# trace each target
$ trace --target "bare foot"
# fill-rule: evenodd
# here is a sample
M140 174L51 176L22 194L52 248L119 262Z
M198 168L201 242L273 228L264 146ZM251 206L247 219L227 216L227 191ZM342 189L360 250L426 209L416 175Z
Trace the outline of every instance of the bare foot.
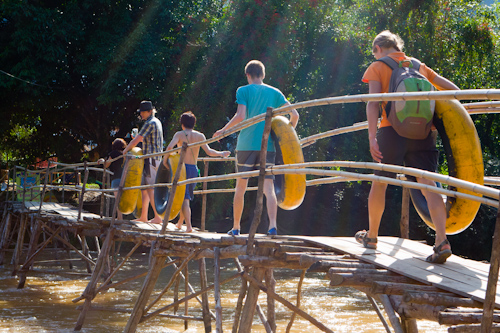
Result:
M162 217L157 216L159 217L156 217L149 221L147 222L154 224L162 224L163 222L161 218Z
M139 218L131 221L136 222L148 222L148 220L147 219L143 219Z
M186 229L185 233L186 231L186 233L190 233L194 231L191 227L190 229Z
M179 226L179 223L175 225L178 230L181 230L182 229L182 225L184 224L180 224Z

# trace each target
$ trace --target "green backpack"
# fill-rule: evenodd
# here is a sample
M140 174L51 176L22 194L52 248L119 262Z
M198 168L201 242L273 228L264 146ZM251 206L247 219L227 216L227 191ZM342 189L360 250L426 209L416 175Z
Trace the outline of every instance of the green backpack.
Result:
M389 101L386 106L386 112L388 119L392 126L399 135L411 139L425 139L429 134L432 124L435 107L435 100L421 100L419 101ZM390 67L392 71L389 88L389 92L408 92L431 91L435 90L432 84L419 71L421 62L416 59L404 60L398 62L387 56L377 59ZM404 63L409 63L408 67L403 66Z

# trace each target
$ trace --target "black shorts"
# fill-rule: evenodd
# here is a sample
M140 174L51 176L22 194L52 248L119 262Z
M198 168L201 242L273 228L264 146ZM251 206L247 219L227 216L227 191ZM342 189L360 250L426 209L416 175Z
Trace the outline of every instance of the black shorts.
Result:
M402 137L390 126L379 128L376 135L378 144L383 157L381 162L385 164L390 164L416 168L432 172L437 171L438 153L436 146L436 141L437 131L431 131L428 137L422 140L415 140ZM374 170L374 174L381 176L395 178L396 174L391 172ZM409 179L415 179L410 176Z
M236 151L236 172L244 172L248 171L259 170L260 166L260 151ZM266 168L275 165L275 157L276 153L268 151L266 155ZM274 179L274 175L266 175L265 178L268 179ZM247 179L246 177L242 179Z

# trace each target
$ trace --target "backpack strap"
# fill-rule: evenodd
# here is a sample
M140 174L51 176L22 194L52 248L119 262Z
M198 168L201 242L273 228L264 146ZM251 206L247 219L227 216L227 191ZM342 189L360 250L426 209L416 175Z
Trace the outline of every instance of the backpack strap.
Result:
M388 56L385 56L381 58L376 60L377 61L379 61L385 64L393 70L397 69L399 67L399 63L392 58Z

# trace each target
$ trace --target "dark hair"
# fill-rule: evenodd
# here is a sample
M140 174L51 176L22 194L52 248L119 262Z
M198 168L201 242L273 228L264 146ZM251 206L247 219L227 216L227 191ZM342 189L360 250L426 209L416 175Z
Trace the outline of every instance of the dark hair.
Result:
M125 140L121 138L118 138L114 140L112 144L112 150L116 150L121 151L125 149L127 145Z
M188 112L184 112L180 117L180 122L185 128L189 129L193 129L196 123L196 118L194 114L190 111L186 111Z
M250 60L245 67L245 74L249 74L252 78L264 78L265 76L265 67L263 63L261 61L257 60Z

